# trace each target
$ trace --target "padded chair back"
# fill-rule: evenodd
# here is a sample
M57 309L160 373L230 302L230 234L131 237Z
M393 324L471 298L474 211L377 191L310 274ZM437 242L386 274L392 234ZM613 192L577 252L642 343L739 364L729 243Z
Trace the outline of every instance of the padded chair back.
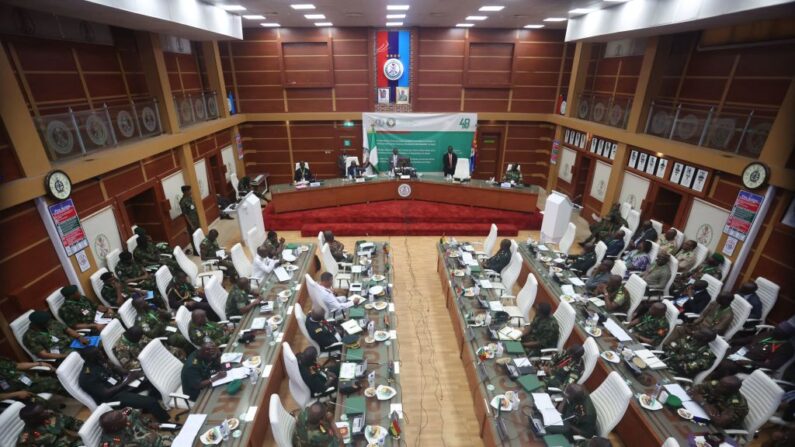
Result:
M137 316L137 311L132 305L132 299L128 299L119 307L118 312L119 317L126 328L129 328L135 325L135 320Z
M222 320L227 320L226 311L226 305L228 297L228 292L223 287L216 277L212 277L207 283L206 287L204 288L205 296L212 309L218 316Z
M37 356L33 354L23 342L24 336L30 326L30 322L29 317L34 311L31 309L21 315L11 322L9 325L19 346L25 351L32 360L37 361L42 360Z
M229 180L233 189L235 193L235 196L236 200L239 195L239 190L238 186L239 184L239 180L235 172L231 172L229 175Z
M325 270L332 274L335 278L339 269L338 264L331 253L328 243L325 243L321 249L321 259Z
M745 398L747 402L749 411L743 422L743 428L748 431L748 439L752 438L757 430L774 415L781 402L784 391L776 382L761 370L757 369L746 378L741 385L740 392Z
M607 250L607 246L603 241L599 241L596 245L594 249L596 256L596 262L591 268L590 267L586 273L587 276L591 276L596 267L602 262L605 256Z
M490 229L489 233L483 243L483 251L486 255L491 256L497 239L498 233L498 229L496 225L492 223Z
M517 252L517 251L519 247L518 243L515 240L511 239L511 246L510 251L512 255Z
M557 320L559 335L558 333L557 351L560 352L571 333L575 322L575 311L569 303L562 301L552 316Z
M107 254L105 258L105 262L108 270L115 273L116 267L119 261L120 253L121 255L121 250L117 249L114 249Z
M576 225L570 221L567 228L558 244L559 251L568 255L575 238L576 232Z
M636 210L630 210L626 219L628 226L633 235L639 225L640 221L640 212Z
M684 233L679 230L675 228L676 234L674 241L677 251L681 247L685 239Z
M723 337L717 335L716 339L709 343L709 349L715 356L715 361L707 369L696 374L694 380L694 384L699 384L703 382L705 378L711 374L726 355L729 345Z
M670 296L670 288L674 281L676 277L678 270L678 261L674 256L669 254L669 260L667 264L669 268L670 274L669 278L663 290L663 296ZM651 260L654 262L654 259Z
M589 336L583 346L584 351L583 358L584 366L582 374L576 383L580 384L584 384L588 379L592 373L599 357L599 348L594 338Z
M325 317L328 318L329 316L328 309L320 294L319 285L317 282L315 282L309 274L305 274L305 280L308 293L312 302L312 308L319 308L325 310Z
M172 310L169 303L167 290L169 285L173 278L171 273L167 266L162 266L156 271L155 276L156 284L159 292L165 303L166 307L169 311L173 311Z
M106 268L102 267L92 274L90 276L90 281L94 292L97 299L101 302L106 306L111 307L110 303L107 303L102 296L101 292L104 285L104 283L100 278L104 273L108 271Z
M663 300L663 302L666 307L666 311L665 316L668 323L668 331L667 333L658 346L660 349L671 334L678 323L679 309L669 300Z
M270 398L269 411L269 419L271 426L271 431L275 440L277 447L292 447L292 438L296 423L295 418L283 407L278 393L273 393Z
M629 307L627 311L627 322L631 321L636 310L640 303L644 298L647 285L646 281L636 274L632 274L624 285L629 295Z
M176 246L173 251L173 255L179 266L188 276L193 284L196 285L198 282L198 274L199 272L198 267L191 259L190 260L181 248L182 247Z
M623 279L625 275L627 270L627 268L626 263L622 260L620 259L616 259L610 273L613 275L617 275L622 277Z
M13 401L0 415L0 425L3 429L0 432L0 447L13 447L17 445L19 436L24 429L25 424L19 416L20 411L25 405L24 403L17 401Z
M708 274L703 274L700 278L708 283L707 290L711 298L711 302L715 300L720 292L723 286L723 282Z
M84 362L81 356L76 352L72 352L66 357L56 371L56 375L65 390L75 399L93 411L98 407L93 398L84 391L79 385L79 378Z
M138 245L138 240L137 242L138 235L134 234L129 238L127 239L126 243L127 249L131 254L134 253L134 252Z
M778 297L780 289L779 285L763 277L757 277L756 282L758 288L756 293L759 297L762 304L762 309L761 320L764 322L767 316L774 306Z
M621 225L620 230L624 232L624 235L623 239L624 243L624 247L621 250L617 256L617 257L621 257L625 252L631 240L633 233L634 232L630 231L628 227L622 226Z
M519 276L523 263L522 256L518 253L513 253L513 254L509 263L501 272L501 280L505 288L509 294L512 294L513 288Z
M312 400L310 390L304 381L301 375L296 357L288 342L282 342L283 349L282 353L285 367L289 381L289 390L294 401L302 408L306 407Z
M141 367L148 381L152 383L160 394L163 403L168 409L171 401L170 394L177 392L181 389L181 375L183 363L166 349L162 344L161 340L155 339L147 344L141 352L139 356Z
M298 170L300 167L300 162L296 162L295 165L295 170ZM305 161L304 164L305 168L309 169L310 167L309 163Z
M345 167L345 171L347 176L347 171L353 161L356 161L358 166L359 165L359 161L358 157L354 156L348 156L344 158Z
M189 334L189 324L191 320L191 311L183 305L178 308L175 318L175 322L180 332L186 340L187 340L197 348L200 347L191 341Z
M652 227L656 232L658 236L658 237L663 234L663 224L660 222L656 220L651 219L650 221L652 225Z
M118 319L114 319L109 323L107 324L100 334L100 338L102 341L102 345L104 350L111 362L120 367L122 366L113 351L113 348L125 331L120 320Z
M247 230L245 242L248 249L250 255L252 259L256 256L259 245L257 237L257 229L258 228L254 227Z
M54 317L60 322L65 324L63 320L59 314L59 310L65 302L65 298L64 298L59 289L57 289L49 295L46 299L49 308Z
M704 245L698 242L695 251L695 261L694 266L689 270L691 271L695 269L703 263L709 253L708 248Z
M721 278L725 281L731 271L732 265L732 261L728 257L724 257L724 261L722 265L721 266Z
M297 323L300 331L309 344L313 346L317 350L318 354L322 352L319 345L316 341L312 339L306 327L306 322L307 316L299 303L294 303L294 312Z
M100 425L100 417L104 414L114 410L112 407L106 403L101 403L91 414L82 425L78 432L78 434L82 441L85 447L99 447L102 434L102 429Z
M251 261L247 258L240 243L237 243L231 248L230 253L231 259L236 270L239 276L248 278L251 277L253 269Z
M469 179L471 176L470 163L469 158L461 157L457 161L453 175L453 179Z
M622 202L620 205L620 215L623 219L627 220L630 211L632 210L632 205L627 202Z
M527 319L530 311L536 298L538 289L538 282L534 274L531 271L528 275L524 285L517 295L516 301L517 305L521 312L523 318Z
M197 228L192 234L192 240L194 245L197 250L200 250L200 247L202 242L205 238L205 236L202 229L201 228ZM200 257L200 253L193 254Z
M632 392L621 376L617 371L612 371L597 389L592 392L590 396L597 413L597 436L606 437L621 420L624 415L632 397Z
M739 295L735 294L731 304L733 316L731 324L723 336L726 340L730 340L743 326L748 318L752 309L751 305L749 302Z
M658 243L654 241L650 241L652 246L649 252L649 254L651 262L655 261L657 256L659 253L660 247Z
M325 239L324 235L322 231L319 231L318 234L317 238L318 240L318 248L322 248L325 243Z
M680 446L677 440L673 437L668 437L664 442L661 447L680 447Z

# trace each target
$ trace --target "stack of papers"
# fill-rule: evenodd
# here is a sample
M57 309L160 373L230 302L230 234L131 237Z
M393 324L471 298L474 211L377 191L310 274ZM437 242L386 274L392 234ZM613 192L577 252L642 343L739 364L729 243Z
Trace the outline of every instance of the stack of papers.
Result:
M605 301L601 299L597 298L589 298L588 300L596 306L598 307L602 307L605 305Z
M540 251L549 251L549 248L546 246L542 244L540 244L535 247Z
M95 315L95 320L93 321L97 324L100 324L105 325L110 323L113 319L114 318L106 318L102 312L98 311L97 311Z
M681 400L684 408L693 414L694 418L699 418L705 420L710 420L710 418L699 404L692 400L683 387L678 384L668 384L663 387L668 393L677 397Z
M573 296L575 295L575 291L573 286L569 284L564 284L560 287L564 295Z
M573 277L568 278L568 280L572 285L580 287L583 287L585 284L580 278L572 276Z
M504 311L504 307L500 301L489 301L488 303L491 311L496 312Z
M522 336L522 331L516 329L509 326L506 326L501 329L498 332L501 340L519 340Z
M646 363L648 367L654 370L666 368L667 365L663 362L653 353L647 349L634 350L635 355L639 357Z
M541 414L543 418L543 422L544 426L559 426L563 425L562 419L560 414L555 407L548 393L532 393L534 404L536 408Z
M472 254L469 252L462 252L461 255L461 259L464 264L470 266L477 266L478 264L477 260L473 258Z
M632 337L628 335L626 331L622 328L612 319L607 319L603 326L619 341L624 342L628 341L632 341Z
M343 362L340 367L339 380L350 380L355 378L356 368L358 364L350 362Z
M221 356L220 362L223 363L240 363L242 359L243 355L242 353L223 353Z
M267 322L267 319L263 317L257 317L252 320L252 323L249 329L258 330L264 329Z
M179 433L174 440L172 444L173 447L191 447L194 443L194 441L207 416L206 414L190 414L187 418Z
M356 320L349 320L342 323L342 325L343 329L350 335L351 335L362 332L362 328L361 327Z
M291 277L291 275L284 269L286 268L279 266L281 267L278 267L273 271L276 276L278 281L280 282L284 282L288 281Z
M484 289L489 289L493 288L492 282L487 279L482 279L478 282L480 283L480 287Z
M213 382L212 385L214 387L220 386L238 379L245 379L249 374L251 370L247 367L240 367L236 368L233 368L227 371L227 373L225 377Z

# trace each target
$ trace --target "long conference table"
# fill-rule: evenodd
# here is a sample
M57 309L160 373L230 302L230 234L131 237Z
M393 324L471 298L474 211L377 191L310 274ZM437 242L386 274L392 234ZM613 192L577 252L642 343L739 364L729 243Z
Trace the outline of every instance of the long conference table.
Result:
M473 179L466 182L453 182L446 179L440 174L427 173L418 178L397 178L382 174L357 181L341 178L327 179L315 186L298 187L292 184L279 184L271 186L271 205L277 213L391 200L418 200L522 212L536 212L537 198L541 189L535 185L504 188L499 185L483 180Z
M464 316L479 312L477 300L461 295L464 289L474 284L473 278L465 275L456 276L459 266L456 260L450 258L447 244L437 244L438 260L437 268L471 390L477 418L481 427L481 436L486 446L507 445L543 445L543 441L536 438L528 423L528 399L532 401L519 384L508 377L503 368L497 366L494 360L478 361L477 349L491 342L486 329L469 327ZM690 434L699 434L720 431L712 425L700 425L681 418L668 407L653 412L642 408L636 397L641 394L652 394L657 383L663 385L675 383L672 374L665 369L657 370L644 369L639 376L623 363L611 363L599 357L591 375L585 383L586 389L593 391L602 383L610 372L616 371L624 378L634 395L623 418L613 431L627 444L642 447L660 447L669 436L675 438L682 445L687 445ZM540 282L535 302L548 302L555 310L563 297L562 282L527 244L519 243L519 251L523 258L523 265L518 284L523 285L529 273L533 273ZM519 392L522 402L519 411L504 412L498 416L489 403L493 397L509 390ZM575 304L578 313L573 331L567 342L567 346L573 343L584 343L590 335L586 332L580 304ZM618 342L607 330L603 329L603 334L595 339L600 352L614 350ZM487 300L499 300L500 292L480 290ZM590 301L587 305L590 311L598 311Z

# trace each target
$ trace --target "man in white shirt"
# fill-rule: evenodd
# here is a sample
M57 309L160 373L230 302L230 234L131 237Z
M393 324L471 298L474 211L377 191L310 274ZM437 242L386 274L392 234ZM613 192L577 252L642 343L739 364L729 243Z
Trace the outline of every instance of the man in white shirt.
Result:
M272 250L265 247L258 247L257 254L254 258L252 265L252 273L251 278L262 282L266 275L272 272L274 268L278 265L278 259L272 259Z
M360 303L359 299L349 300L344 296L338 296L332 287L333 285L333 275L329 272L325 272L321 274L319 285L321 286L319 289L321 297L327 308L329 315L333 316L336 313Z

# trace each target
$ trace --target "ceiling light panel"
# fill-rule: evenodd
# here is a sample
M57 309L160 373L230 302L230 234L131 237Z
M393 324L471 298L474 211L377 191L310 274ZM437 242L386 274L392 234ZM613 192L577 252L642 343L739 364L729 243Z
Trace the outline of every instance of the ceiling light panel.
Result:
M479 21L486 20L487 18L487 16L469 16L464 20L471 21Z
M290 5L292 9L297 10L314 10L315 6L312 4L293 4L291 5Z
M216 6L226 11L243 11L247 9L244 6L236 4L217 4Z
M265 27L280 27L280 25L279 23L269 22L260 23L260 26Z
M563 22L568 20L565 18L555 17L552 17L544 19L545 22Z
M406 16L406 14L387 14L386 17L388 19L404 19Z
M322 20L326 19L325 15L323 14L306 14L303 16L307 19L312 20Z
M472 27L475 25L471 23L458 23L457 25L456 23L456 27L466 27L464 28Z
M333 23L331 22L315 22L314 25L318 27L329 27L333 26Z
M405 11L409 10L410 6L408 5L387 5L387 10L392 11Z
M500 11L505 8L503 7L505 6L500 6L494 5L496 6L483 6L479 8L479 11L486 12L496 12Z
M524 26L525 29L537 29L544 28L545 25L541 24L529 24Z
M403 22L387 22L386 25L388 27L398 27L403 26Z
M264 20L266 17L263 15L244 15L242 16L244 19L251 20Z

